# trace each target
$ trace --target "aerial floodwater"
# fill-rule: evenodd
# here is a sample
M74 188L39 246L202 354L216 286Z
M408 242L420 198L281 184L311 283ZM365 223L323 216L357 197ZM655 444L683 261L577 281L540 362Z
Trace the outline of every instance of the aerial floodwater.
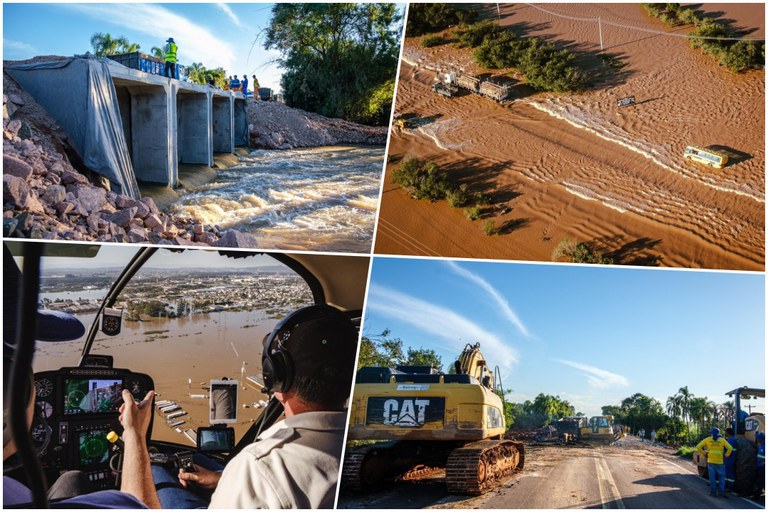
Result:
M563 239L584 242L616 263L675 267L763 270L765 261L765 175L764 70L731 71L685 39L694 26L672 31L638 4L565 4L542 6L527 4L490 4L477 10L481 16L528 37L537 37L572 49L579 68L590 80L590 86L578 92L539 92L527 86L517 69L493 70L512 85L509 99L501 103L463 90L448 98L430 91L436 80L461 73L486 77L490 71L477 63L471 49L445 44L425 48L418 37L405 38L395 114L412 118L408 126L394 126L389 148L388 184L403 158L415 156L437 164L457 183L488 196L490 204L470 213L437 202L415 201L398 186L384 186L375 252L550 261ZM765 36L763 4L704 4L697 13L731 24L739 37L756 40ZM686 159L687 146L705 147L730 158L721 169ZM634 101L629 107L619 106L619 99Z
M346 252L369 252L372 238L384 152L384 147L361 146L357 147L327 147L291 150L257 150L241 158L240 165L219 172L216 180L180 199L170 207L172 214L196 219L201 223L218 225L222 229L232 228L256 235L261 248L299 250L316 250Z

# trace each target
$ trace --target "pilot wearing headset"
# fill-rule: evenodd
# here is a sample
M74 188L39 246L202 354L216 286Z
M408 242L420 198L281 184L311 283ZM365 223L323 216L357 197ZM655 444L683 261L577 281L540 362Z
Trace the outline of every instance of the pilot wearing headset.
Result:
M317 305L297 310L281 320L263 342L262 366L265 386L284 407L285 419L267 429L231 460L220 473L195 464L195 472L180 471L178 477L180 487L213 491L209 507L219 509L246 508L333 508L346 423L345 403L350 394L358 339L357 330L345 315L331 306ZM193 508L192 502L164 498L166 489L161 489L159 498L152 476L145 436L151 418L153 391L141 403L136 404L129 392L122 392L125 402L121 408L120 420L125 430L123 436L126 454L124 461L122 490L131 493L152 508Z

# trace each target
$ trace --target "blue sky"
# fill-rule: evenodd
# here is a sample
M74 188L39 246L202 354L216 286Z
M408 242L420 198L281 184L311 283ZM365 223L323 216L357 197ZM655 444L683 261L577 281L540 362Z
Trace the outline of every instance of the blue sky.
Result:
M27 59L39 55L71 55L82 54L91 49L90 38L96 32L109 33L113 36L125 36L130 41L140 44L142 52L149 53L153 46L162 47L168 37L174 37L179 47L179 62L184 65L200 61L208 68L224 67L228 74L249 75L256 74L262 86L279 90L281 71L273 62L279 53L263 49L264 32L271 18L272 3L242 3L148 4L130 3L105 4L37 3L13 4L3 3L3 58L13 60Z
M567 398L581 413L599 414L601 405L615 404L638 391L664 402L684 385L696 396L703 396L722 404L725 392L743 385L765 387L765 278L762 274L580 266L378 258L374 260L364 323L365 334L374 334L387 328L407 346L435 349L445 363L453 362L465 344L478 341L489 364L501 366L504 385L514 402L532 398L541 392ZM761 399L758 410L765 411Z

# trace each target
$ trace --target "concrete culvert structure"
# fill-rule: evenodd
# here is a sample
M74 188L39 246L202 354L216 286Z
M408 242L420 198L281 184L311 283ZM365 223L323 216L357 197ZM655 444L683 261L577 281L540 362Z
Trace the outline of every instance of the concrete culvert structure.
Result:
M234 104L234 144L236 147L247 146L249 145L249 133L246 98L235 96L233 100Z
M230 96L214 92L212 102L213 151L221 153L233 153L234 149L233 126L234 125L232 112L233 108L233 102Z
M196 164L213 165L213 154L211 138L211 111L209 94L205 91L201 91L179 88L176 95L177 131L177 163L182 164Z
M172 156L173 140L169 133L169 117L168 100L170 92L166 84L148 84L144 82L128 80L121 78L113 78L124 129L124 133L137 181L156 183L172 187L176 185L176 180L172 171Z
M109 180L111 187L117 192L136 198L140 196L129 152L129 148L123 135L123 127L115 89L112 85L109 67L106 62L90 57L62 58L28 64L7 63L4 70L54 118L68 134L71 145L91 171Z

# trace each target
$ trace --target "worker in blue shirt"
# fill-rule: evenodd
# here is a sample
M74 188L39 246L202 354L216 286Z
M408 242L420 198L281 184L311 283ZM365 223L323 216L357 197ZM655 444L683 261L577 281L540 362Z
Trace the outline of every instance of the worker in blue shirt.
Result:
M230 91L239 91L241 86L240 80L238 78L235 74L230 82Z
M241 82L241 89L244 96L247 97L247 93L248 83L247 75L243 75L243 78Z

